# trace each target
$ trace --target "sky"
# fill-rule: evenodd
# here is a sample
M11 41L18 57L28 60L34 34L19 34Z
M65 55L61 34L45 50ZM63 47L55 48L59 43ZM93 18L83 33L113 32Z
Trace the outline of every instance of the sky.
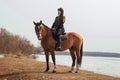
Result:
M23 37L25 37L29 40L32 41L30 42L36 46L38 46L40 45L38 40L37 39L34 29L34 26L33 21L39 22L41 19L43 23L50 27L51 27L57 14L57 10L60 6L61 7L64 9L64 14L66 17L66 21L64 25L66 32L76 32L82 36L84 41L84 51L91 51L110 52L115 52L120 53L120 28L120 0L0 0L0 28L4 28L11 32L12 33L17 34Z

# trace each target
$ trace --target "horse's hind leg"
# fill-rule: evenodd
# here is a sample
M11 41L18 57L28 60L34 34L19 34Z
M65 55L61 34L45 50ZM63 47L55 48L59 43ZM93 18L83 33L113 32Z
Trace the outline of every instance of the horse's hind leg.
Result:
M72 59L72 63L71 70L68 72L72 72L74 69L76 57L75 54L75 50L72 48L68 49L70 50L70 52Z
M78 73L80 65L80 49L79 48L77 49L76 50L77 61L76 66L76 73Z

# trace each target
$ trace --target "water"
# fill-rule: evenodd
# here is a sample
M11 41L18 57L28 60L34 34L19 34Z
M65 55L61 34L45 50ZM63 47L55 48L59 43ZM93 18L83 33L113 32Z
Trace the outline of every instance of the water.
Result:
M120 77L120 58L116 58L106 57L89 57L83 56L82 64L81 69L91 71L97 73L103 74L116 77ZM56 55L56 63L61 65L65 65L70 67L71 66L71 62L72 62L71 56L67 55ZM38 55L38 56L37 60L40 61L45 61L45 55ZM52 60L50 57L50 62L52 62Z

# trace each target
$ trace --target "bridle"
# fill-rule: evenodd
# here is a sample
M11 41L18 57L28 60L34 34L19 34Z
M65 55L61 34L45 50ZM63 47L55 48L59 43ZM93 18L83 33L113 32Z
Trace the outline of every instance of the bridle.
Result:
M36 35L37 33L38 40L41 40L42 38L42 31L41 27L42 29L41 25L43 24L38 25L40 26L36 26L37 28Z

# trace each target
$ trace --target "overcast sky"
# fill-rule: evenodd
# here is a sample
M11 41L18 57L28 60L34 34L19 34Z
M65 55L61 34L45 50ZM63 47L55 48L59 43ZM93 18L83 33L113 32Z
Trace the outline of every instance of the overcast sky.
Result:
M57 14L57 8L62 7L64 10L66 18L65 26L66 32L73 31L78 33L83 36L84 42L84 51L92 51L111 52L119 52L120 54L120 0L0 0L0 28L2 27L13 33L18 34L25 37L31 41L31 43L37 46L39 45L38 42L34 29L33 21L35 21L37 22L41 20L47 25L48 25L50 28Z

